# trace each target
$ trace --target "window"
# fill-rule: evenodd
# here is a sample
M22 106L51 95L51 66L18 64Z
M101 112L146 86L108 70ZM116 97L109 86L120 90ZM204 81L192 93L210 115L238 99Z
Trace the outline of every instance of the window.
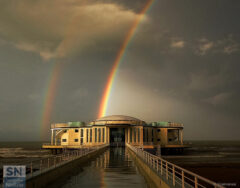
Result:
M81 146L83 143L83 138L81 138L80 140L81 144L80 142Z
M86 134L87 142L89 142L89 134L88 136L89 132L89 129L86 129Z
M154 129L152 129L152 143L154 140Z
M98 128L98 142L101 142L101 128Z
M68 132L66 131L68 130L64 130L64 133Z
M134 141L136 144L136 128L134 128Z
M145 134L145 128L143 128L143 141L145 142L146 139Z
M92 142L92 129L90 129L90 142Z
M80 136L80 144L82 145L83 144L84 130L85 129L81 129Z
M62 139L62 142L67 142L67 139Z
M140 142L140 128L138 128L138 142Z
M159 132L162 130L158 129L156 130Z
M158 139L157 139L158 142L162 140Z
M146 142L148 142L148 128L146 128Z
M79 132L79 130L77 129L75 129L75 133Z
M75 142L78 142L78 139L74 139Z
M83 137L84 133L83 135L83 131L85 130L81 129L81 133L80 136Z
M95 128L95 144L97 141L97 128Z
M102 132L103 138L102 140L104 143L105 139L105 128L102 128Z
M130 142L132 142L132 128L130 128Z

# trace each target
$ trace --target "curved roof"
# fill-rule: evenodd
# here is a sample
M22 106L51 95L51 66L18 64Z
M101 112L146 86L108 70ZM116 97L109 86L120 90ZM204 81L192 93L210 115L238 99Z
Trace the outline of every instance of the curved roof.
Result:
M112 115L108 116L102 117L96 120L97 121L142 121L138 119L133 117L122 115Z
M91 122L90 125L145 125L145 122L136 118L128 116L120 115L110 115L112 116L108 116L102 117L96 120Z

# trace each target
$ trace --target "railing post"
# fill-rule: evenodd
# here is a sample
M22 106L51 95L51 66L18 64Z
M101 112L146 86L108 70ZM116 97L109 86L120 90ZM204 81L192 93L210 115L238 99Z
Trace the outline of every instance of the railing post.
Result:
M157 173L159 170L159 162L158 157L156 161L157 169Z
M198 181L196 176L194 176L194 178L195 188L198 188Z
M163 163L161 159L161 176L163 173Z
M176 167L172 166L173 170L172 174L173 172L173 186L175 186L175 168Z
M168 163L166 161L166 178L168 181Z
M184 177L184 171L182 169L182 188L186 187L185 186Z

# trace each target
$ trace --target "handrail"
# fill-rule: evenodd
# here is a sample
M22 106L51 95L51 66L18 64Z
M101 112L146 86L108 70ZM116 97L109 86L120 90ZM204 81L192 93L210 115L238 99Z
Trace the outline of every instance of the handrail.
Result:
M76 149L72 151L67 150L63 152L64 153L58 155L40 159L38 160L33 160L29 162L26 164L26 168L27 178L30 178L36 175L39 175L51 169L66 163L84 156L95 151L103 148L109 146L109 144L101 144L103 145L94 146L86 148L82 148Z
M103 145L103 143L93 143L95 144L91 143L82 145L76 145L78 144L74 145L63 145L60 143L55 143L57 144L53 143L54 144L48 143L43 143L42 146L62 146L63 148L66 147L66 148L73 147L83 148L84 147L89 147L90 146L91 147Z
M193 187L205 187L224 188L224 187L214 182L185 169L165 160L162 158L149 153L140 148L138 148L134 146L127 143L126 142L126 146L130 148L133 151L144 161L153 169L159 174L165 178L169 181L171 180L174 186L177 182L180 186L184 187L188 186ZM181 180L181 182L177 181L176 180L176 179Z

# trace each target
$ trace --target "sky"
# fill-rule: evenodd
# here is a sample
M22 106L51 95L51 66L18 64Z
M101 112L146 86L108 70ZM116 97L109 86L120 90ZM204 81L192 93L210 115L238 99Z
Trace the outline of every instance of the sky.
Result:
M239 22L240 12L240 2L232 0L182 0L156 0L144 16L128 46L120 65L113 86L106 115L129 115L148 122L157 121L168 121L184 123L184 140L239 140L240 126L240 73L240 26ZM61 64L56 89L56 95L52 99L52 110L50 116L50 123L58 122L81 121L88 122L97 118L102 95L113 63L127 33L147 2L146 0L131 1L126 0L53 0L9 0L0 2L0 141L21 141L42 140L41 135L45 101L51 76L56 64ZM44 133L46 141L49 137L49 131Z

